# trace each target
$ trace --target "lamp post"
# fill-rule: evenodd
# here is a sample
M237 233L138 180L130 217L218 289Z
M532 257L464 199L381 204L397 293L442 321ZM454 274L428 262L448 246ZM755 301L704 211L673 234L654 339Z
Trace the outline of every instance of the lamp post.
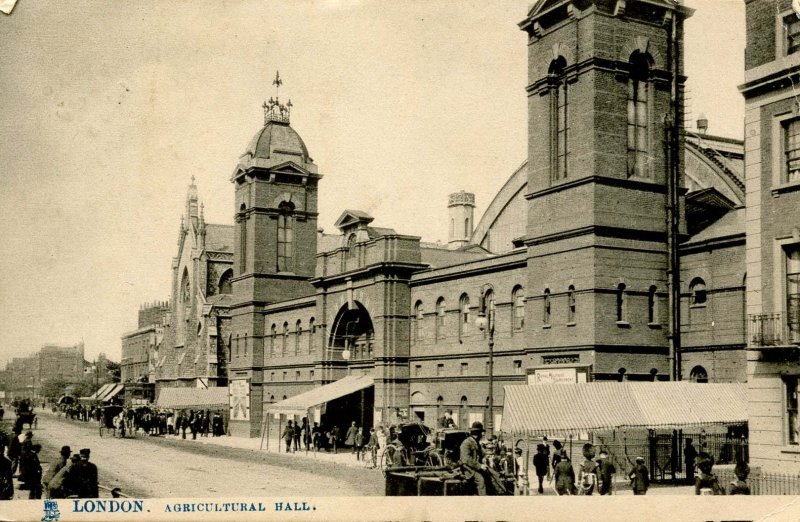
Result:
M481 332L488 331L488 375L489 379L488 402L488 418L486 424L486 430L488 438L493 435L493 417L494 395L493 388L494 380L493 369L494 331L495 327L494 320L494 308L490 306L487 314L485 297L481 298L481 309L476 320L476 325Z

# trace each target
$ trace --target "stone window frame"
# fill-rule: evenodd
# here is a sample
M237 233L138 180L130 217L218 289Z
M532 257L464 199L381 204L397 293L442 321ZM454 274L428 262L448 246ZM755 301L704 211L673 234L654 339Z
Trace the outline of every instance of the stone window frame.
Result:
M302 338L302 323L301 319L296 320L295 339L295 343L294 354L295 356L300 355L301 344Z
M314 337L316 333L316 326L315 317L312 316L309 320L309 331L308 350L308 354L312 354L314 349Z
M512 291L511 298L512 309L511 316L512 332L520 332L524 330L525 324L525 300L524 287L521 285L515 285Z
M800 41L798 41L798 45L796 49L792 50L790 44L790 38L789 29L787 26L790 18L793 17L795 18L794 22L800 23L800 17L792 8L779 12L775 16L775 59L779 60L796 53L800 51Z
M459 325L458 327L459 341L462 341L465 336L469 333L470 321L470 301L468 293L462 293L459 299Z
M413 341L416 343L421 342L424 338L424 315L423 300L417 300L414 306L413 313L413 337Z
M568 132L569 128L568 109L568 84L565 72L567 61L563 55L557 55L550 63L548 67L549 101L550 161L549 167L551 183L556 183L568 177Z
M695 276L691 280L689 287L690 295L690 307L695 308L706 307L708 304L708 285L703 278L699 276Z
M446 335L445 336L446 317L446 299L441 295L437 300L436 305L435 328L435 340L445 339Z
M792 190L800 189L800 173L795 179L789 180L788 162L786 154L787 150L787 134L789 126L796 121L800 126L800 116L796 107L792 111L780 113L773 116L771 128L771 138L772 189L773 191Z
M787 335L789 335L788 323L787 264L787 258L789 250L800 249L800 228L795 228L791 236L781 237L775 238L773 250L773 287L773 309L775 313L780 313L782 317L782 327L786 326Z
M642 51L637 49L632 52L629 58L630 72L627 84L626 107L626 122L627 178L652 179L653 125L653 95L654 89L651 83L650 75L654 64L654 57L647 51ZM640 143L640 128L643 129L644 144ZM634 59L640 60L644 63L634 64ZM633 135L630 133L633 126Z

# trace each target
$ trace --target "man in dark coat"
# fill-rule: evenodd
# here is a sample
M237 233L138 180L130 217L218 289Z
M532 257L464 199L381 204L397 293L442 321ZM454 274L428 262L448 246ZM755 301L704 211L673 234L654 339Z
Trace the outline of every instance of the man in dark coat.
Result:
M9 435L7 456L12 461L12 475L17 471L19 463L19 457L21 453L21 441L19 440L19 436L22 432L21 427L15 425L10 436Z
M67 462L65 466L58 471L53 478L49 481L47 489L47 497L53 499L66 498L72 494L75 487L74 483L69 482L73 479L73 474L71 474L72 468L76 463L80 461L80 454L74 454Z
M60 451L60 456L49 468L47 472L43 477L42 482L46 493L49 489L49 484L58 472L66 466L69 460L71 454L71 450L70 446L63 446Z
M691 438L687 438L684 450L684 461L686 468L686 482L689 484L694 484L695 480L695 466L697 455L697 451L693 445Z
M460 446L460 462L465 478L469 481L473 482L477 491L477 495L483 496L487 495L485 475L487 466L483 463L483 453L479 443L484 431L483 426L481 422L476 421L472 423L470 430L470 436L463 440Z
M286 448L286 453L290 453L292 448L292 444L294 437L294 432L293 423L290 419L284 429L283 434L283 438L285 442Z
M573 495L577 494L577 490L575 486L575 473L568 455L563 454L554 468L554 477L556 492L560 495Z
M647 468L644 464L645 460L642 456L635 459L635 464L628 474L628 476L631 481L631 486L634 495L645 495L649 487L649 473Z
M601 449L598 460L598 470L600 483L599 486L599 491L600 495L608 495L612 494L613 476L616 472L616 468L615 467L608 457L607 451Z
M80 449L80 460L73 465L69 474L70 478L69 482L71 486L75 488L72 492L79 498L98 498L98 472L97 468L93 463L89 462L90 453L90 449Z
M42 469L38 454L41 449L41 445L37 444L32 444L29 450L23 452L20 458L20 475L19 479L21 484L20 489L30 490L29 499L40 499L42 495Z
M533 458L533 463L538 481L538 490L539 494L544 494L543 483L544 479L547 474L549 466L549 460L546 451L546 446L543 444L537 444L537 452Z
M14 490L12 474L12 462L0 453L0 500L12 500L14 495Z

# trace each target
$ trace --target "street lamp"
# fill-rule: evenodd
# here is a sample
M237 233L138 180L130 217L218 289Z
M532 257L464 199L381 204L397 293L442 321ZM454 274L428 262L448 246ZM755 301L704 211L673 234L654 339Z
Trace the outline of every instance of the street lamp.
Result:
M486 425L486 431L489 438L493 435L493 418L494 414L493 409L494 403L493 380L494 382L493 367L494 334L495 326L494 308L490 303L487 314L486 295L481 298L481 309L475 323L478 329L482 332L488 331L488 356L489 354L488 367L489 382L488 407L489 413Z

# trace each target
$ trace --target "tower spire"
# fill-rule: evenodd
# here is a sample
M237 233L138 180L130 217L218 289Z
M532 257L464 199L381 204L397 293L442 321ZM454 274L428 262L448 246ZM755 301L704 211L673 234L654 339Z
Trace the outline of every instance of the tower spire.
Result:
M279 100L279 93L280 87L284 81L280 78L279 71L276 71L276 76L272 83L272 84L276 86L275 97L263 102L262 106L264 113L264 126L271 122L289 123L290 114L292 103L290 99L286 104L281 104Z

